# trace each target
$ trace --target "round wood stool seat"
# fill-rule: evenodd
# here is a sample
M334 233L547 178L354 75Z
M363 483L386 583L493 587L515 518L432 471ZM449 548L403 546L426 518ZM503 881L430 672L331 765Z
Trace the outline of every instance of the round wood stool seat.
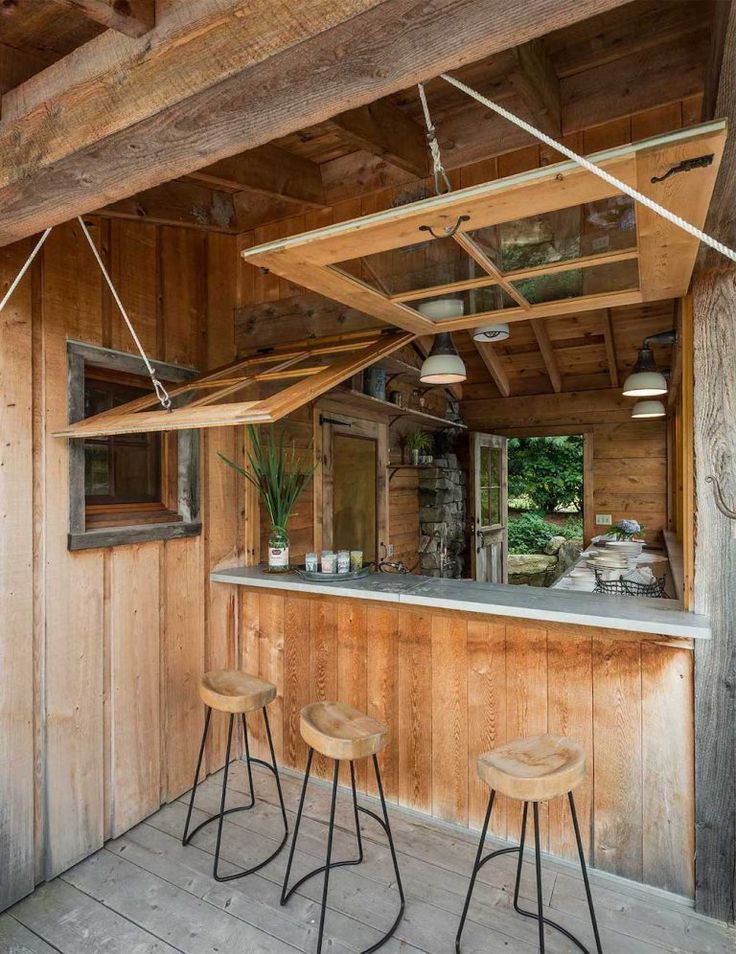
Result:
M239 670L221 669L207 672L201 677L199 690L200 696L205 705L213 709L228 713L243 714L266 707L276 696L276 686L259 678Z
M301 710L300 729L302 737L309 747L328 757L338 761L345 760L350 761L374 755L384 747L387 737L387 727L349 705L338 702L317 702L306 706Z
M567 738L545 734L519 739L498 747L480 756L477 765L479 777L488 784L491 789L515 800L539 802L569 793L585 779L585 755L583 749L575 742Z

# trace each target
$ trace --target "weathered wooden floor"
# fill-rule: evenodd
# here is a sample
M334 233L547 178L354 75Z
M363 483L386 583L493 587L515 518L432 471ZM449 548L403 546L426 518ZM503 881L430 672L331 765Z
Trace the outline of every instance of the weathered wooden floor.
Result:
M194 844L183 849L179 840L187 810L183 799L160 811L0 916L0 953L5 954L95 954L173 954L203 954L314 951L321 884L319 877L306 884L284 909L279 906L280 887L287 859L286 850L258 874L222 885L210 877L217 825L195 835ZM385 952L451 954L477 837L397 809L390 812L407 898L406 914L395 938L384 947ZM733 953L736 949L736 932L696 914L682 899L601 874L590 872L606 954ZM361 815L367 861L359 868L338 869L331 878L325 952L345 954L368 947L393 920L397 902L389 854L377 825ZM514 873L513 855L489 863L481 872L464 937L463 954L536 951L536 924L515 914L510 904ZM253 811L228 816L223 841L224 872L269 853L278 834L279 816L271 777L256 768L256 789L264 798ZM548 859L543 867L547 913L593 945L582 884L576 868ZM324 861L328 790L317 782L310 787L293 873L298 875ZM336 835L335 856L350 857L355 849L349 798L345 795L338 806L341 831ZM218 809L219 780L217 775L201 785L195 822ZM298 779L283 778L292 827L299 791ZM565 939L548 930L547 950L553 954L575 950ZM243 764L236 764L231 774L234 798L248 787ZM533 897L533 865L526 863L523 895Z

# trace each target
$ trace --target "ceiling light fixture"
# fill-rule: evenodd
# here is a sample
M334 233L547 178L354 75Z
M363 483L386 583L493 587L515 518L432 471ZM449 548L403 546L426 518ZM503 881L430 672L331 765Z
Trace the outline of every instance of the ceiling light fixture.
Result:
M467 376L465 366L454 346L450 332L444 332L436 335L430 352L422 364L420 375L420 383L427 384L445 385L459 383L466 380Z
M645 338L642 347L639 351L636 363L631 373L624 382L623 395L629 397L640 397L644 398L660 396L667 393L668 387L665 374L658 370L650 345L651 343L662 344L674 344L676 340L676 332L672 330Z
M666 411L663 402L658 400L641 400L636 403L631 414L632 419L641 419L660 418L666 416Z
M510 335L510 329L508 323L502 323L478 328L473 331L473 338L475 341L488 343L504 341L508 339Z

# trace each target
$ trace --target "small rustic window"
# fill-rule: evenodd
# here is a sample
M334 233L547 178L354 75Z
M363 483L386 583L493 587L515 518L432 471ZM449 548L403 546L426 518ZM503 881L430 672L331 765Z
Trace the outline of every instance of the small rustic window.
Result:
M70 445L70 520L69 549L80 549L191 535L199 532L197 491L198 483L198 435L191 430L174 433L139 433L105 436L95 435ZM68 345L70 420L88 418L124 405L151 393L151 386L140 358L70 341ZM178 383L195 376L187 369L159 364L156 370L161 380Z

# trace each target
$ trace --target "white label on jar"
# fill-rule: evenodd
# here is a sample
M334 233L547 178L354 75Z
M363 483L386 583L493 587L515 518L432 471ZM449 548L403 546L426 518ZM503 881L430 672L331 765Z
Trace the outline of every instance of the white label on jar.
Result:
M276 567L284 567L288 566L289 560L289 548L283 548L269 547L269 566Z

